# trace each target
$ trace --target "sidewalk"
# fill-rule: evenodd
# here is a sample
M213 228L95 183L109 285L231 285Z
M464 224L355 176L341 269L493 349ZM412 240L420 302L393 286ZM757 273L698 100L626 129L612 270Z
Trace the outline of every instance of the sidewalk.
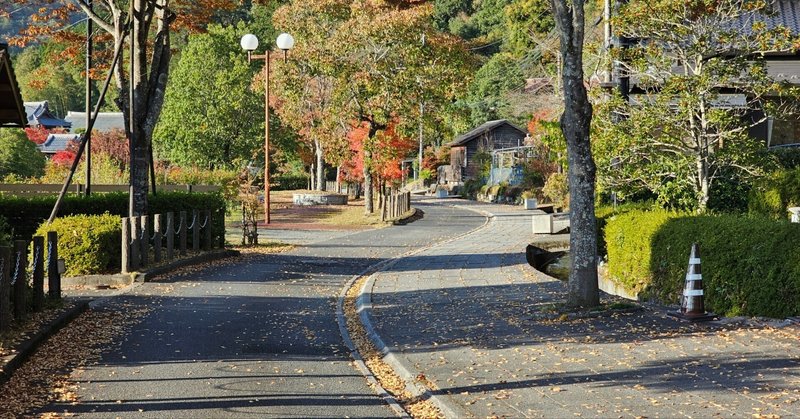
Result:
M459 417L763 417L795 417L800 415L800 337L798 326L785 322L761 323L745 319L732 319L702 324L686 324L666 315L666 309L648 306L638 310L575 318L558 318L546 309L564 300L566 285L534 270L525 262L524 247L532 241L530 213L510 207L458 201L459 205L496 214L484 228L398 261L373 277L371 324L388 348L389 355L417 378L423 377L433 385L435 399L447 406L448 414Z

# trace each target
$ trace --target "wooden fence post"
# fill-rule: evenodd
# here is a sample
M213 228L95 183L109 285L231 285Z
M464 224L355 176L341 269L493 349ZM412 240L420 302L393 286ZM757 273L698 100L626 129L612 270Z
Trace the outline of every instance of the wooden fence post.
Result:
M174 257L174 238L175 234L174 227L174 213L168 212L166 216L167 217L166 226L167 233L166 242L167 249L166 250L166 256L167 260L172 260Z
M121 273L127 273L132 271L131 243L131 224L129 218L123 217L121 220L122 233L121 244Z
M153 243L154 259L154 263L160 263L162 259L162 232L161 234L162 226L162 214L155 214L153 220L153 226L154 234Z
M10 328L12 316L11 307L10 284L11 278L12 252L10 247L0 247L0 328L0 332L8 331Z
M14 316L17 321L24 319L27 313L26 295L27 287L27 242L23 240L16 240L14 248L14 257L11 258L15 260L15 272L12 277L13 285Z
M179 215L180 219L179 233L179 237L180 255L187 255L187 211L181 211Z
M54 231L48 231L47 236L48 283L48 298L61 299L61 273L59 272L58 255L58 233Z
M139 217L141 225L141 230L138 237L139 237L140 241L139 243L141 247L140 254L141 264L140 264L142 268L146 268L149 264L149 243L150 239L149 234L149 220L147 215L143 215Z
M204 250L208 251L213 249L213 234L212 210L205 210L205 227L204 234L205 238L204 243Z
M130 249L131 249L130 256L131 266L131 270L135 272L139 270L141 266L140 263L140 248L141 250L140 239L141 235L140 218L135 216L129 218L131 225L131 237L132 237Z
M200 248L200 225L201 223L198 209L194 209L192 212L193 221L192 219L192 248L193 252L198 252Z
M42 311L44 304L44 236L33 236L33 260L34 260L32 277L33 279L33 308L34 312Z

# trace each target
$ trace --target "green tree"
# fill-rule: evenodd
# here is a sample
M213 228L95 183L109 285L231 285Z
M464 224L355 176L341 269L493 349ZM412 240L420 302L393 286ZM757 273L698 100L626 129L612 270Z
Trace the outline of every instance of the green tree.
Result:
M525 84L524 77L516 60L510 54L500 53L495 55L475 73L474 80L470 86L467 101L469 107L473 126L479 125L489 120L493 120L510 115L508 96L510 92L521 89Z
M82 67L78 62L71 59L59 58L64 49L63 45L54 43L29 47L22 51L15 59L14 66L20 86L22 96L24 101L48 101L50 109L62 118L71 110L82 110L84 106L84 94L85 84L83 80Z
M46 159L33 142L28 139L25 133L22 129L2 129L0 132L0 179L9 175L13 175L23 178L28 178L43 176Z
M767 2L727 0L710 3L700 0L678 3L667 0L655 1L634 1L621 10L616 25L620 33L628 37L647 40L631 48L623 58L627 65L627 70L645 92L629 104L618 99L607 102L596 124L598 139L596 147L603 187L630 193L639 189L652 190L666 206L694 208L701 212L706 210L713 185L722 176L746 179L763 173L763 144L748 136L748 129L767 120L757 114L777 116L796 106L797 90L786 83L778 83L767 73L764 53L793 50L797 40L784 26L770 28L756 17L769 15ZM662 16L662 19L648 19L647 16Z
M225 27L210 24L207 33L191 35L177 65L172 74L172 81L167 90L164 107L154 135L154 145L159 156L178 164L229 168L243 166L259 154L263 139L263 123L251 123L264 113L263 94L253 90L251 86L254 71L250 68L239 47L239 36L245 32L245 27Z

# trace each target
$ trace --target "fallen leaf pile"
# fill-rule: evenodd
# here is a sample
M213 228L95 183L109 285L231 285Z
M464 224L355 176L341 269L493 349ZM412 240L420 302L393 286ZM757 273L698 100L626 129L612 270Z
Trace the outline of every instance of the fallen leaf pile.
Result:
M379 382L382 387L395 398L413 418L444 418L442 412L430 401L415 397L406 390L406 383L388 364L383 361L382 356L377 350L367 335L365 330L359 319L356 309L356 301L360 289L368 278L363 276L353 283L345 296L344 309L348 332L358 352L369 369ZM428 380L423 377L418 377L417 382L430 388Z
M26 320L20 323L13 323L10 330L0 336L0 358L6 357L14 354L21 343L30 338L46 325L53 322L58 316L74 307L75 303L65 303L55 307L36 313L29 313ZM5 367L0 360L0 371Z
M78 400L75 391L77 384L69 380L70 371L87 367L100 359L101 348L106 347L114 342L147 313L147 308L126 306L123 311L101 309L88 311L82 314L44 343L31 358L18 368L9 380L0 387L2 398L0 405L0 418L12 418L28 416L53 401L77 404ZM55 412L43 414L47 417L57 417Z

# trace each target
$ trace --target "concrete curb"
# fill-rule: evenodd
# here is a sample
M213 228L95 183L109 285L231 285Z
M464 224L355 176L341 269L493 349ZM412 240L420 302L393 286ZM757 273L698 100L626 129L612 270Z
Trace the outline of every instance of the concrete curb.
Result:
M38 332L17 347L17 352L3 358L4 365L0 374L0 384L4 383L10 379L14 371L18 368L35 352L39 345L57 332L89 308L90 299L76 299L75 306L62 313L53 321L44 325Z
M457 418L472 417L470 413L451 403L444 395L436 394L426 387L418 384L413 369L406 366L400 355L401 351L385 344L373 326L371 318L372 301L371 297L372 291L377 274L396 263L401 259L424 251L434 247L460 239L486 228L494 217L493 213L455 205L451 206L479 213L486 217L484 224L466 233L413 250L404 254L378 263L369 267L365 271L351 279L340 296L340 304L343 308L344 296L349 288L359 277L371 272L370 277L360 290L356 303L356 309L363 327L378 351L384 355L383 360L404 380L407 390L417 397L429 400L440 409L445 416L451 418ZM346 343L352 344L345 326L342 332L342 324L344 320L343 314L340 323L340 331L345 339Z
M377 379L368 368L360 354L357 350L354 343L350 337L346 324L346 318L344 312L344 301L348 291L360 277L386 263L388 261L382 261L368 267L360 273L352 277L345 285L340 292L337 302L336 315L340 334L345 344L350 351L350 355L359 371L365 378L378 395L385 401L398 417L405 418L410 418L410 416L393 396L388 393L380 384Z
M96 286L125 287L137 282L147 282L154 277L182 267L238 255L241 253L237 251L229 249L219 249L201 253L197 255L173 261L169 263L146 271L105 275L89 275L65 278L62 279L62 288L66 289L77 286Z

